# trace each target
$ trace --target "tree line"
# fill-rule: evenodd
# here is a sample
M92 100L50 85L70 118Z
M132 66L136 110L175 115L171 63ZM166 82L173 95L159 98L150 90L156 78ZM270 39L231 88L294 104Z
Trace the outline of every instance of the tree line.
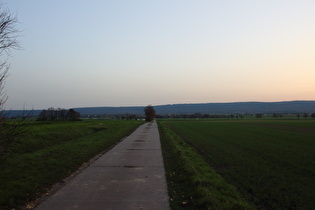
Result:
M198 113L194 113L192 114L170 114L160 115L156 115L156 118L221 118L232 119L234 118L239 119L243 119L244 115L242 114L228 114L230 115L222 114L206 114Z
M283 114L275 113L271 115L272 114L255 113L257 114L206 114L198 113L194 113L192 114L166 114L162 115L160 114L156 115L156 118L197 118L213 118L236 119L242 119L249 116L257 118L257 119L262 118L267 116L269 117L271 116L275 118L280 118L284 116L286 114ZM290 114L292 115L296 115L296 116L298 119L303 118L311 118L315 119L315 113L305 113L299 114Z
M40 113L37 119L39 121L75 121L80 120L80 113L76 111L73 109L65 110L67 109L59 108L56 109L52 107L47 109L45 109Z

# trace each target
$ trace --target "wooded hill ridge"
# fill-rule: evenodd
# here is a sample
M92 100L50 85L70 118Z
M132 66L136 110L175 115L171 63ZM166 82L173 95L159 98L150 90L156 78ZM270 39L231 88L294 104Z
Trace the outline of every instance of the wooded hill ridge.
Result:
M267 114L280 113L278 114L293 113L315 113L315 101L284 101L280 102L242 102L220 103L207 103L177 104L161 105L153 106L156 111L156 114L161 115L184 114L192 114L196 113L209 114L253 114L258 113ZM127 114L144 115L144 110L145 106L130 106L126 107L95 107L77 108L73 108L82 115L112 115ZM22 115L24 111L20 110L13 110L9 111L6 111L9 117ZM31 115L37 115L43 110L33 110ZM24 113L28 113L25 110Z

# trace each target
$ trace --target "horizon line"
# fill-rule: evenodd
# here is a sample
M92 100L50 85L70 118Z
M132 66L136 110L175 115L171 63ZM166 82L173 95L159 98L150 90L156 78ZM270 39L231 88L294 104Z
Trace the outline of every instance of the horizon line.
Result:
M153 106L158 106L177 105L185 105L204 104L223 104L242 103L274 103L293 102L315 102L315 98L314 100L293 100L275 101L243 101L225 102L204 102L180 103L174 103L164 104L154 105L150 104L146 105L133 105L127 106L129 105L121 106L91 106L81 107L77 107L63 108L66 109L75 109L94 108L102 108L106 107L111 108L117 108L136 107L145 107L149 105ZM9 110L3 110L6 111L18 111L23 110L27 111L27 109L11 109ZM47 109L52 107L49 107L48 108L40 109L31 109L34 110L42 110ZM54 108L61 108L59 107L53 107Z

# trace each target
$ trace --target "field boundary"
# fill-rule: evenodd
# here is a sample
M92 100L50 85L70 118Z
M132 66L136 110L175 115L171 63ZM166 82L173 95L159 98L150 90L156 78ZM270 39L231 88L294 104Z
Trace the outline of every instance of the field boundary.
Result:
M176 134L197 153L202 157L206 164L222 177L228 183L234 186L241 195L244 198L258 209L314 209L315 203L313 198L315 186L314 177L315 152L315 121L311 120L281 120L273 119L271 120L245 120L233 121L229 120L223 121L207 120L209 121L194 120L180 121L172 120L162 121L163 124Z
M162 122L158 121L162 147L163 156L165 164L166 175L167 179L172 209L182 209L183 207L191 209L241 209L255 209L251 205L244 200L234 186L229 184L218 174L211 168L207 164L203 158L190 146Z

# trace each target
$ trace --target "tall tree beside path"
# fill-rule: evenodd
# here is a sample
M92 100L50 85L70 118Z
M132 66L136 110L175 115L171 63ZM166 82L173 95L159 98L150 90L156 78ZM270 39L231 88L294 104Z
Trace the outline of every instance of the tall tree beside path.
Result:
M5 123L6 117L4 114L5 104L8 97L7 96L4 89L5 81L8 75L8 71L10 66L7 61L6 57L10 55L10 49L19 49L19 44L17 41L17 35L18 31L16 28L17 20L16 16L11 13L8 9L5 9L0 3L0 159L7 150L9 145L15 137L19 134L20 130L17 124L13 124L9 125Z
M2 57L4 57L4 55L9 55L11 49L18 49L19 45L17 41L17 32L18 32L15 26L17 22L17 18L10 13L6 8L5 10L1 4L0 5L0 110L3 111L4 109L4 105L6 101L7 97L4 91L4 83L7 76L10 65L8 64L6 59Z
M146 121L153 121L155 117L156 112L155 111L153 107L154 106L149 105L145 108L144 112L145 112Z

